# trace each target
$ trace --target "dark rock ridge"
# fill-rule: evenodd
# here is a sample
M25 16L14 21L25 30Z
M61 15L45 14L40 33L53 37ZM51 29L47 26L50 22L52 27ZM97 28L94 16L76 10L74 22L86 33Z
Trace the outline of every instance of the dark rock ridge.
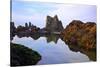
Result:
M10 40L12 40L14 35L16 34L16 28L14 22L10 22Z
M46 27L45 27L47 31L52 32L60 32L64 29L61 21L59 20L57 15L56 15L53 17L47 16L46 23Z
M11 49L10 47L11 51L10 49L11 53L11 59L10 57L11 61L11 66L20 66L33 65L37 64L37 62L41 60L41 57L39 53L29 48L22 45L11 43L10 44Z
M29 23L25 23L25 26L20 25L16 27L15 26L14 22L10 22L10 40L12 40L15 35L23 35L21 36L28 35L32 35L30 34L37 33L40 29L40 28L34 25L30 22Z
M64 29L62 25L62 23L58 18L56 14L54 17L47 16L46 25L47 26L41 29L38 27L34 25L30 22L29 23L25 23L25 26L20 25L16 27L15 26L14 22L10 22L10 33L11 37L10 37L12 41L13 38L12 37L15 35L33 35L35 33L45 34L49 34L53 32L54 34L60 34L60 32ZM56 33L54 33L55 31Z
M10 32L16 33L14 32L16 32L16 28L14 22L10 22Z
M35 32L39 30L41 28L37 27L30 22L28 23L30 24L26 23L25 22L25 26L23 26L19 25L16 29L17 33L20 32L24 32L28 33L31 32Z

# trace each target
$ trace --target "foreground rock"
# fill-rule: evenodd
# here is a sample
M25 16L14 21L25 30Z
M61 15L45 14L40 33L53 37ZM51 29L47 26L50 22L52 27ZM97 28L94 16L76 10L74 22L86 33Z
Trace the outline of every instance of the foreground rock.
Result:
M63 31L61 34L62 40L64 40L65 43L67 43L70 49L71 50L76 52L80 51L82 53L86 54L90 59L91 60L96 61L96 23L92 22L83 23L82 21L78 20L73 20Z
M52 32L60 32L64 29L62 25L62 23L58 18L56 14L54 17L47 16L46 23L46 27L45 27L47 31Z
M77 20L73 20L65 29L62 33L62 39L68 43L70 44L77 45L81 48L88 49L89 49L92 50L90 49L95 50L96 48L96 24L94 22L90 22L84 23L81 21Z
M37 64L38 61L41 60L41 56L35 51L29 48L22 45L10 43L11 47L11 51L10 49L11 53L11 66L20 66L33 65Z

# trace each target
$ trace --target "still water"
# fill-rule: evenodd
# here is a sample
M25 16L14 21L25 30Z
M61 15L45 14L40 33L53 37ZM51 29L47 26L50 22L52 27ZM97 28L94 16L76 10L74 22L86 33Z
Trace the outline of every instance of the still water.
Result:
M24 45L38 52L42 57L42 58L38 63L38 65L43 64L51 64L66 63L79 62L83 62L90 61L88 57L87 55L86 57L86 55L79 52L75 52L70 50L67 44L65 44L65 42L60 39L61 38L54 36L56 35L52 36L42 36L38 38L30 37L19 37L16 35L15 37L14 35L12 42L15 43Z

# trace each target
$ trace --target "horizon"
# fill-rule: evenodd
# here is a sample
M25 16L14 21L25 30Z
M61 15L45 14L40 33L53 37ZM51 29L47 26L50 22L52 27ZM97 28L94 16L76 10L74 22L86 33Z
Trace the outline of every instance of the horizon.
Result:
M95 22L95 24L97 20L96 17L97 19L96 15L97 9L96 11L96 6L94 5L85 5L75 4L71 4L55 3L43 2L27 1L12 1L12 16L11 20L12 18L11 22L12 20L16 25L16 26L20 25L24 25L25 23L29 23L30 21L33 25L37 25L36 26L41 28L45 27L46 22L46 18L48 15L52 17L54 17L56 14L58 17L58 19L62 21L62 24L64 28L73 20L79 20L83 22Z

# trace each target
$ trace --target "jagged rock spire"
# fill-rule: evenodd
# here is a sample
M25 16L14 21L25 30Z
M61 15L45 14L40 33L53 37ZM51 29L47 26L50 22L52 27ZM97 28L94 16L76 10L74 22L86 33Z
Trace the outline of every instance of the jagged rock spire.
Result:
M57 15L53 16L55 17L47 16L46 23L46 27L45 28L50 32L60 32L64 29L62 25L62 24L61 20L60 22Z

